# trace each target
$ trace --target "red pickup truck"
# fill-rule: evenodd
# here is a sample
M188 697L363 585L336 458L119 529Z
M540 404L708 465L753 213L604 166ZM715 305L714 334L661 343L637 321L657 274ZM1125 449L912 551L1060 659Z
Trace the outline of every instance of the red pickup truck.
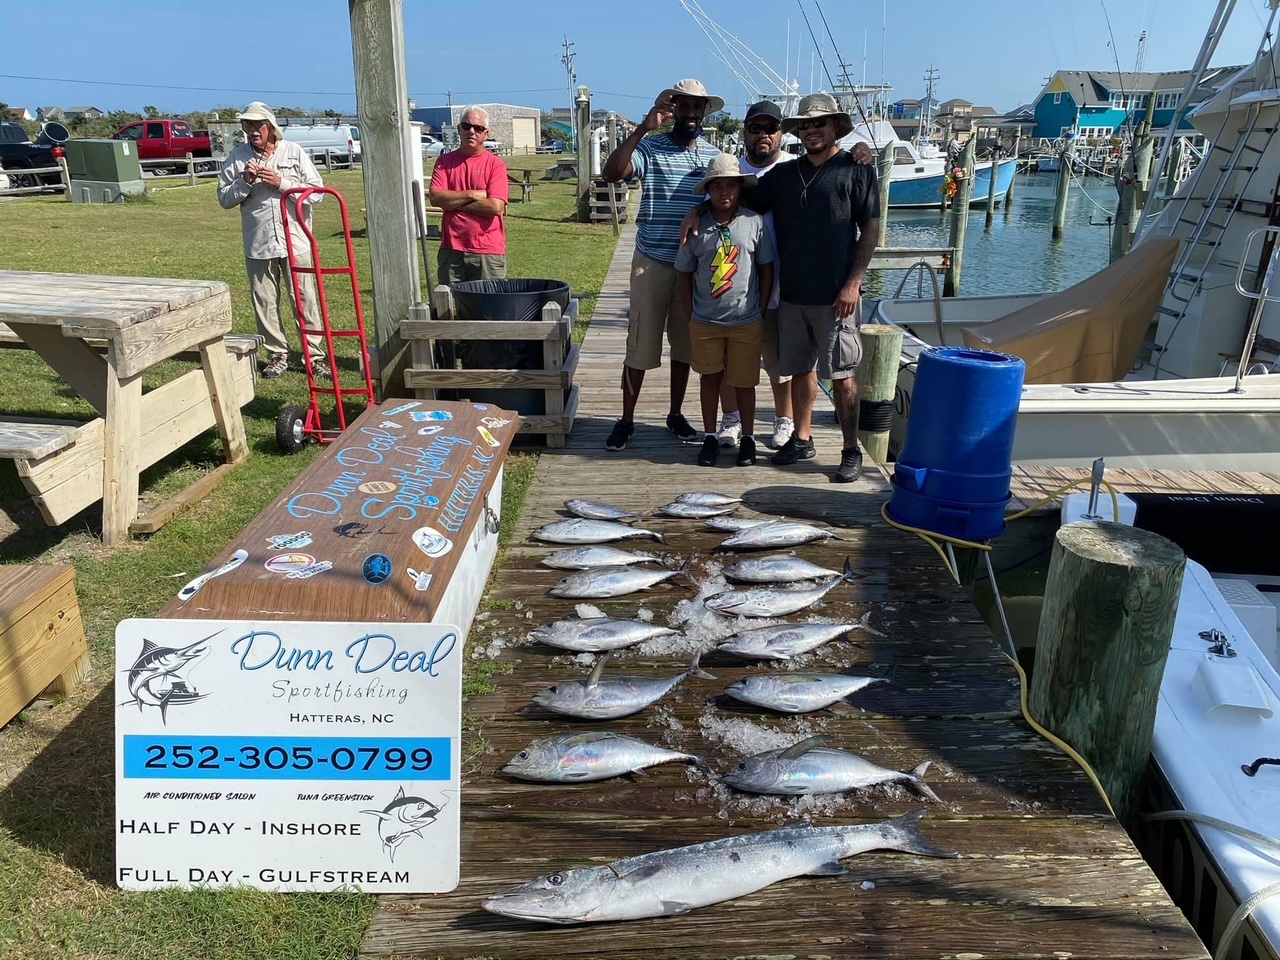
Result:
M183 161L171 168L175 172L184 172L186 156L189 152L196 158L210 158L204 163L197 163L197 170L214 167L210 138L207 131L194 131L187 121L172 119L147 119L134 122L123 127L113 135L114 139L135 141L137 145L139 159L143 161L154 160L168 160Z

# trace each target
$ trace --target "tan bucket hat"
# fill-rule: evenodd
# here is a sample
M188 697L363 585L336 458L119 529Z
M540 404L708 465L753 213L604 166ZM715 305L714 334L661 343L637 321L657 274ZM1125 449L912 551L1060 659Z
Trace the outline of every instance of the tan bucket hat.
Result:
M245 111L236 114L237 121L268 121L278 141L285 139L283 132L279 125L275 116L267 104L261 101L254 101L249 104Z
M781 125L783 133L793 133L801 120L818 118L826 116L835 118L836 138L838 140L848 135L853 130L853 123L848 113L843 110L833 96L828 93L816 93L805 96L800 100L797 114L783 119Z
M746 174L742 172L738 160L728 154L720 153L713 158L708 166L706 175L693 189L695 194L701 195L707 193L707 186L710 181L717 179L737 178L741 180L744 187L753 186L757 183L757 176L753 174Z
M684 79L677 82L673 87L663 90L654 101L655 105L663 100L678 96L707 99L708 104L705 116L717 112L724 108L725 102L722 98L709 94L705 86L697 79Z

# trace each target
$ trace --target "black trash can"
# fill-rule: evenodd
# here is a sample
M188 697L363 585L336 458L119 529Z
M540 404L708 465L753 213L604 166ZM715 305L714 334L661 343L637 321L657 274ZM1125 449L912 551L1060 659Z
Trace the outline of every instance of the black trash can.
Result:
M555 302L565 311L571 298L569 284L558 280L528 279L461 281L451 286L458 317L465 320L540 321L543 307L547 302ZM459 365L464 369L542 369L544 360L542 341L498 340L481 340L437 345L437 365L450 368ZM439 391L441 398L495 404L529 416L545 414L545 392L541 390L467 388L463 390Z

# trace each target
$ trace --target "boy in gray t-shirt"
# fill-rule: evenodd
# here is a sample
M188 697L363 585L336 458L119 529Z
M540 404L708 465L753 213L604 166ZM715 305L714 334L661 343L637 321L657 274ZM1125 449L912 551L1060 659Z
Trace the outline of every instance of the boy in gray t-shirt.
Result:
M676 295L691 317L692 370L700 375L700 395L705 434L697 463L713 467L720 453L716 433L721 382L734 389L740 411L743 432L737 455L738 466L753 465L757 455L753 436L755 397L761 358L762 306L769 303L774 283L774 248L762 216L740 206L742 186L755 184L756 176L742 173L735 158L721 154L710 163L706 177L693 189L708 196L711 211L703 216L698 235L691 235L678 252Z

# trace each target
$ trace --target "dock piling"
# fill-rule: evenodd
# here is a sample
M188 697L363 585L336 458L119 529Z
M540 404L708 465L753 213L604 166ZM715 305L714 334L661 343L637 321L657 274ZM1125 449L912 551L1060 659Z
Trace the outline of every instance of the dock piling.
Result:
M880 206L880 232L878 242L879 247L887 247L887 232L889 217L889 198L891 182L891 176L894 160L894 147L892 143L887 143L880 148L878 163L878 182Z
M868 455L877 463L887 463L889 440L903 337L903 329L893 324L861 324L858 329L862 347L862 358L857 368L856 375L860 404L858 439Z
M964 146L958 166L963 169L963 176L959 179L958 188L951 205L951 227L949 244L954 251L950 266L945 275L943 296L958 296L961 280L963 253L972 194L975 165L974 160L975 140L971 137Z
M1132 826L1151 749L1157 700L1173 629L1186 561L1182 548L1155 533L1107 521L1082 521L1061 527L1055 537L1038 635L1029 699L1032 713L1045 726L1074 747L1095 770L1121 823Z
M1067 144L1060 153L1058 179L1055 194L1055 203L1052 230L1052 240L1061 240L1065 231L1066 206L1071 180L1074 172L1075 146L1075 140L1068 140Z
M992 148L992 156L990 168L990 180L986 204L986 210L985 229L990 230L993 225L995 214L1000 163L1000 152L998 144Z
M1020 150L1020 133L1015 135L1011 155L1015 160L1014 173L1004 199L1004 212L1007 219L1010 212L1015 193L1016 175L1017 175Z

